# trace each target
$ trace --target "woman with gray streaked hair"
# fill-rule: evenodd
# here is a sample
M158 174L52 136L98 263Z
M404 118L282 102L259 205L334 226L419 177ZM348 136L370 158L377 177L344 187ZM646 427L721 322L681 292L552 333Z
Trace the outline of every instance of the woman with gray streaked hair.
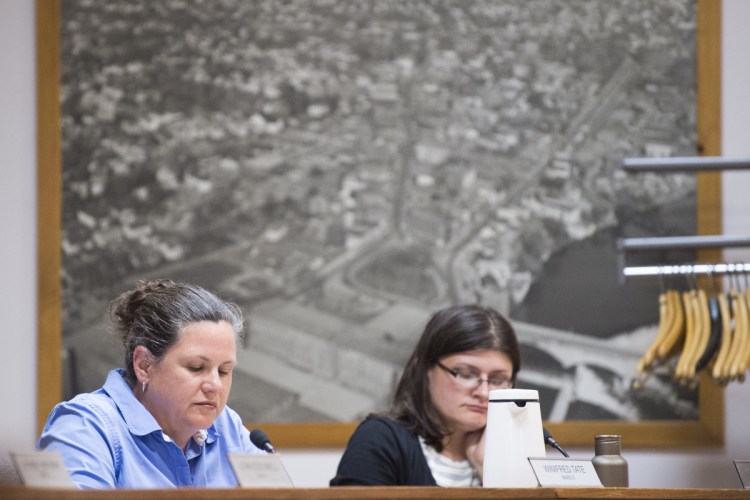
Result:
M52 410L38 443L38 449L60 452L75 484L81 488L163 488L189 486L226 487L237 484L228 459L229 453L263 453L250 442L249 433L236 413L226 406L232 383L232 372L236 364L236 347L243 330L243 318L239 307L198 286L166 280L140 281L137 287L120 295L110 305L111 324L125 347L125 368L111 371L103 387L93 393L81 394L67 402L60 403Z

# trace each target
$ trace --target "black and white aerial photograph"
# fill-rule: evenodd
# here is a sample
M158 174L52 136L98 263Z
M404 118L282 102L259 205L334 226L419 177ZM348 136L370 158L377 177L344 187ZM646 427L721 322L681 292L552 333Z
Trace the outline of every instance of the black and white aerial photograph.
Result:
M511 319L521 343L523 360L517 387L539 390L544 420L697 420L698 392L657 370L639 389L632 386L636 365L656 334L662 279L622 279L621 260L649 265L693 259L692 255L619 254L619 238L696 234L696 176L625 172L623 158L696 156L696 0L676 0L65 0L61 1L62 211L63 398L101 387L109 369L123 365L122 354L106 322L108 302L143 279L165 278L199 284L240 305L248 319L229 404L248 422L355 422L372 412L387 409L402 368L430 315L443 306L466 303L488 304Z

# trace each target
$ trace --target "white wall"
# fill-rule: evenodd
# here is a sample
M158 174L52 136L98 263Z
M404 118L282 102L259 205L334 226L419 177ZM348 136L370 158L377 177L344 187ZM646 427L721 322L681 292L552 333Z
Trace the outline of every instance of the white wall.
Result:
M26 0L1 0L0 5L0 125L0 315L2 322L0 329L0 343L3 355L0 365L0 398L3 408L0 414L0 449L31 449L34 443L36 406L36 202L35 82L34 2Z
M750 142L748 138L750 126L750 59L746 51L750 44L750 32L747 28L750 21L750 0L724 0L724 27L722 40L723 50L723 71L722 94L724 105L722 120L722 153L727 156L750 156ZM745 234L749 233L747 217L743 214L750 214L750 197L746 193L750 180L750 171L724 172L723 179L724 230L725 234ZM747 259L748 251L745 249L726 252L728 256L739 258L744 255Z
M723 52L722 63L722 152L724 156L750 157L750 59L746 51L750 44L750 32L747 28L750 21L750 0L723 0L722 39ZM750 433L747 428L750 411L750 381L743 384L730 384L725 393L726 421L726 454L733 459L750 459ZM724 233L742 235L750 234L750 171L723 173L722 192ZM750 249L726 250L725 259L750 262Z
M4 408L0 415L0 428L4 429L0 442L0 451L31 449L35 441L36 360L35 147L33 2L26 0L1 0L0 6L0 101L0 234L4 236L0 251L0 315L3 319L0 340L5 355L0 367L0 398ZM726 391L726 445L723 449L695 450L623 450L630 465L631 487L713 487L734 488L739 486L731 459L750 459L750 434L747 430L747 416L750 412L750 384L732 383ZM743 57L743 51L750 46L750 32L743 26L750 18L750 0L724 0L723 29L723 153L728 156L750 156L750 58ZM281 450L282 457L296 486L325 486L335 470L342 450ZM749 234L750 197L743 192L750 189L750 172L724 174L725 234ZM569 450L574 457L587 458L594 453L589 449Z

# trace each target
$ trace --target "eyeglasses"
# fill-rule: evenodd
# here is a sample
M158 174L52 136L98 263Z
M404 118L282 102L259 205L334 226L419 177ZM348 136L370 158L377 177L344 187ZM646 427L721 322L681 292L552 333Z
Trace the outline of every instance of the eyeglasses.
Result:
M453 376L458 383L463 386L472 389L480 386L483 382L487 382L489 389L508 389L513 387L513 382L507 379L495 376L486 378L487 379L481 378L480 374L474 371L467 371L459 369L452 369L447 367L437 360L436 365L446 372Z

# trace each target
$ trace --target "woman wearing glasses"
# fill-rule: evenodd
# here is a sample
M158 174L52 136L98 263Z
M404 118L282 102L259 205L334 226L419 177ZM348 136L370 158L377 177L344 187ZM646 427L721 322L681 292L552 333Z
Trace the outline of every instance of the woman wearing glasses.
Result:
M339 465L336 476L330 481L331 486L354 485L397 485L420 486L432 485L462 487L481 485L484 445L483 439L490 390L512 388L520 367L520 354L515 332L507 320L492 308L476 305L461 305L440 310L432 316L406 365L396 391L391 409L385 414L371 415L361 423L350 439Z

